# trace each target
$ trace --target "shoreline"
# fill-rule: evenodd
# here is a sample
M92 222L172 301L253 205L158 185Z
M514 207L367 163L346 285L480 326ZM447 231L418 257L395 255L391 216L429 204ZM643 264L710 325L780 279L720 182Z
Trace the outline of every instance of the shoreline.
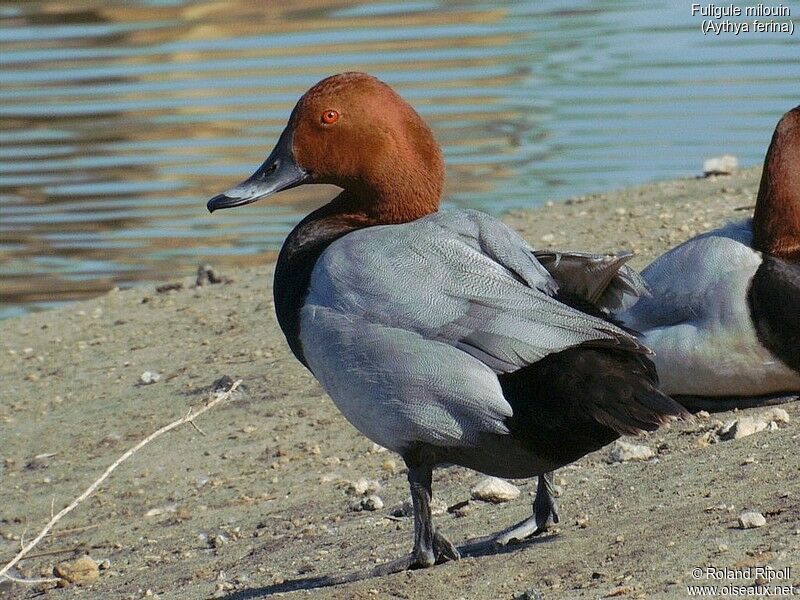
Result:
M735 171L732 175L705 178L701 176L650 182L608 191L555 200L549 200L538 206L522 209L512 209L496 216L518 230L536 247L595 252L610 252L625 249L633 251L637 255L630 264L644 266L639 258L653 258L672 246L665 244L654 245L660 252L639 253L637 243L621 237L622 246L608 243L614 239L612 230L608 235L587 235L588 231L580 233L577 238L585 247L570 247L572 236L561 230L547 231L548 227L537 227L536 222L539 217L554 218L557 223L566 217L575 218L580 222L583 210L561 210L561 207L587 204L596 209L591 211L592 215L608 222L615 221L614 226L627 218L634 219L647 215L647 210L638 210L632 206L622 214L618 213L603 215L604 209L596 206L595 202L614 204L621 200L624 205L629 205L633 194L641 194L646 199L659 198L662 194L667 202L682 192L692 195L697 193L694 186L709 190L709 197L719 196L721 191L731 187L734 194L741 191L734 188L753 183L751 178L760 176L761 167L749 167ZM719 215L726 216L730 219L743 217L749 213L737 214L728 210L732 197L714 203L711 219L695 223L686 220L687 230L679 230L666 241L678 243L687 232L689 237L703 231L702 224L719 225ZM56 300L39 302L56 304L52 308L28 310L0 319L0 323L32 314L69 308L113 292L113 289L95 294L87 292L88 297L63 302ZM188 281L191 275L187 274L156 281L140 282L123 290L152 288L180 280ZM225 273L263 269L264 266L235 268L224 267ZM22 310L23 305L9 305L8 312ZM641 227L636 230L636 237L649 237ZM272 264L277 258L278 251L268 251L274 258L263 265ZM646 225L661 227L662 223L649 219ZM208 264L214 260L197 259ZM623 217L614 220L607 217ZM669 224L668 218L662 222ZM726 186L726 181L733 185Z
M411 519L390 514L409 494L401 459L375 446L348 425L308 372L291 356L275 320L271 290L272 264L217 274L234 281L194 287L194 276L158 293L152 284L114 292L59 308L0 321L0 482L0 565L15 556L21 536L31 539L49 518L52 500L56 511L81 493L122 453L144 437L205 401L216 381L243 379L242 393L203 416L197 423L205 434L184 426L143 449L68 517L19 566L18 576L40 577L61 561L84 553L109 564L92 586L53 592L58 597L129 600L146 597L146 589L167 599L247 598L289 590L285 582L360 569L407 553L411 543ZM650 447L656 456L648 461L611 464L604 448L557 472L562 520L555 532L503 551L425 570L290 595L326 598L450 598L455 590L465 598L510 598L533 586L549 597L676 598L686 595L686 585L717 582L693 581L691 568L787 567L800 552L800 498L789 483L800 477L800 457L796 451L800 410L796 403L784 407L791 421L742 439L710 443L711 432L740 415L734 411L678 424L630 441ZM667 181L577 198L503 216L535 246L599 252L633 250L635 269L681 241L730 220L750 217L761 170L753 167L724 177ZM496 531L528 516L536 480L518 480L522 498L496 505L470 500L470 489L483 476L460 467L437 470L433 487L437 501L450 508L433 517L454 542ZM377 480L384 509L354 511L353 481ZM737 526L737 514L747 508L766 514L767 526L744 530ZM39 586L21 587L0 583L0 598L32 598ZM741 412L758 418L766 408Z

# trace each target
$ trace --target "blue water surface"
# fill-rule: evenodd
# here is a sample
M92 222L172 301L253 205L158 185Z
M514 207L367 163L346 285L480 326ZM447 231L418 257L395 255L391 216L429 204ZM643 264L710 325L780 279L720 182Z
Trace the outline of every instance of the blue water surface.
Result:
M286 194L270 206L264 203L210 217L204 201L250 173L270 151L298 95L322 77L345 70L367 70L395 86L432 125L448 161L447 205L474 207L494 213L648 181L696 175L706 157L733 152L744 166L760 163L779 114L800 103L800 34L763 33L703 35L701 17L691 15L690 3L669 0L481 2L462 1L350 2L343 0L296 0L284 2L146 0L54 2L5 2L0 11L0 318L142 282L169 279L193 273L198 263L211 261L221 270L269 261L294 223L332 192L305 187Z

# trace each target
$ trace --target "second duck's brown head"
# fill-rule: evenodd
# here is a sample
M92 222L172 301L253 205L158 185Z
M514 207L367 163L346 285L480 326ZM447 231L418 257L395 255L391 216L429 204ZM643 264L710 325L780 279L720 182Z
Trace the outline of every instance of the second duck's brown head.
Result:
M764 166L753 219L754 245L756 249L788 260L800 260L800 105L786 113L777 125L765 158Z

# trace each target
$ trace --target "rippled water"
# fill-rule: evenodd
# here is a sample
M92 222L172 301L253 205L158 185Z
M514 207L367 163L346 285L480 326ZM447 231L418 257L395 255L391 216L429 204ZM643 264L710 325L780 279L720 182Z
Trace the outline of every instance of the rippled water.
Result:
M299 94L325 75L346 70L367 70L397 87L434 127L448 163L448 202L496 212L643 181L698 173L703 158L726 151L735 153L745 165L760 162L777 117L800 99L800 34L703 35L686 2L660 1L413 2L361 3L322 0L211 2L139 0L123 2L0 2L0 316L8 316L138 282L186 276L204 261L222 268L263 262L273 256L291 225L332 190L306 187L281 195L278 202L208 216L204 201L250 173L267 155Z

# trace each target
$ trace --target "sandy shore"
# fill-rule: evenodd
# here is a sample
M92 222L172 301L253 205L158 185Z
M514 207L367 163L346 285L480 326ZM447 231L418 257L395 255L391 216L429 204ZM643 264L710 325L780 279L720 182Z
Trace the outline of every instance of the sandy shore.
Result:
M290 355L275 321L270 288L272 265L228 274L234 282L196 287L187 279L179 290L159 293L150 286L110 294L63 309L0 322L0 565L15 555L21 539L31 540L50 516L88 487L112 461L140 439L203 401L219 378L244 379L243 392L197 421L205 436L187 425L152 443L119 468L100 491L70 514L20 565L16 575L35 577L51 573L55 564L87 553L104 567L92 586L0 586L0 597L34 598L45 588L47 598L135 599L153 597L193 600L217 597L241 600L287 591L294 580L349 571L399 556L411 547L412 519L389 515L408 495L402 461L359 435L341 416L310 375ZM562 521L552 534L497 552L430 569L337 587L293 592L288 597L510 599L536 588L546 598L686 598L688 584L754 584L755 574L736 582L693 577L692 568L796 567L788 579L772 580L772 584L800 586L800 452L800 406L785 406L792 421L741 439L708 444L709 433L741 415L725 413L674 426L633 442L652 448L655 459L610 465L604 449L558 472ZM570 201L506 216L535 246L597 251L628 249L637 251L636 267L680 241L732 218L746 218L754 201L760 172L751 169L726 178L664 182ZM500 529L528 515L536 481L518 481L523 496L499 506L473 501L459 511L438 513L435 521L456 543ZM467 501L481 475L454 467L435 473L434 492L445 508ZM379 481L383 509L354 512L358 499L347 488L361 478ZM766 526L744 530L737 525L738 514L748 507L764 513ZM161 375L154 384L141 383L145 371ZM745 411L756 418L767 410Z

